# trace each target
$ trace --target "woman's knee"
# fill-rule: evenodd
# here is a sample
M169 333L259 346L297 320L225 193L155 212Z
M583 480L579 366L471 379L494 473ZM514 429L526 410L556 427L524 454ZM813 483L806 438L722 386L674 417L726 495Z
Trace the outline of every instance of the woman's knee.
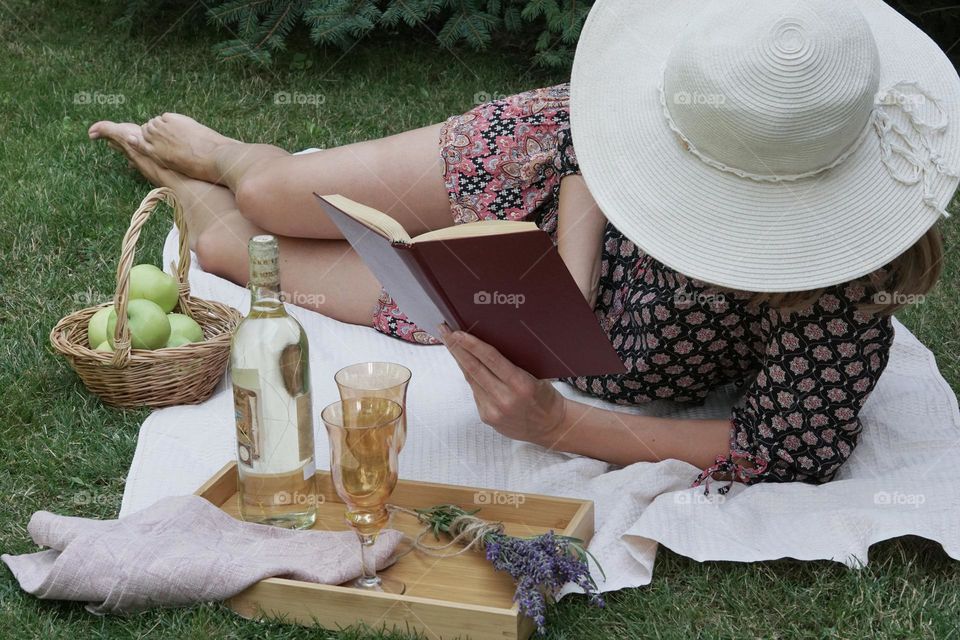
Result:
M203 231L196 239L195 244L195 251L200 267L204 270L211 273L215 273L214 268L218 258L219 243L218 234L214 233L208 228Z
M245 218L269 231L273 231L270 227L271 212L277 205L278 189L276 173L269 163L264 162L254 167L243 176L236 188L235 195L236 203L240 212Z
M196 241L195 250L200 267L206 272L223 277L236 283L245 283L248 270L247 259L246 241L233 231L221 224L216 224L210 226L201 233Z

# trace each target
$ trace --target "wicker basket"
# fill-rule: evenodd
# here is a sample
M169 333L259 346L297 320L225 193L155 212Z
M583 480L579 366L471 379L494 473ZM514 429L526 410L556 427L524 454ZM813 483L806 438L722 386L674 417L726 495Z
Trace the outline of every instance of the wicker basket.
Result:
M123 241L117 272L116 292L113 302L79 310L61 319L51 331L50 340L55 350L65 356L88 389L108 404L120 407L155 407L202 402L209 397L222 379L229 357L230 339L241 318L238 310L223 304L191 297L188 280L190 261L188 234L181 206L172 190L159 187L150 192L133 215ZM179 231L179 259L177 267L179 298L176 311L190 316L202 327L205 341L177 347L154 350L132 349L126 314L130 274L141 229L161 200L173 206L175 223ZM96 351L88 347L87 327L89 320L98 310L111 304L116 308L115 352Z

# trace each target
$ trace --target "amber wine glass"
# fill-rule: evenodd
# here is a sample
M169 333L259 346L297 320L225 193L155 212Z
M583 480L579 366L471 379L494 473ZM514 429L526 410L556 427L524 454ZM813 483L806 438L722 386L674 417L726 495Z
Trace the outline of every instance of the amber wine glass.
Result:
M411 371L402 365L389 362L363 362L342 368L334 376L342 400L363 397L377 397L389 399L399 404L403 412L401 420L401 434L398 448L403 449L407 431L407 414L406 397L408 384L411 378Z
M329 435L331 460L330 469L335 490L346 505L346 519L358 535L361 544L362 574L354 583L356 588L402 594L406 586L398 580L378 576L372 551L377 536L389 519L386 504L398 481L398 460L403 410L398 403L385 398L359 397L332 403L320 413Z

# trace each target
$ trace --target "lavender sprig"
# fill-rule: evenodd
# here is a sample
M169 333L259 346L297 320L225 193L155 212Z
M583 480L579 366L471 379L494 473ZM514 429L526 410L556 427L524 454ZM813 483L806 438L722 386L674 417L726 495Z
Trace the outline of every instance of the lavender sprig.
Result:
M594 605L602 607L605 603L589 570L588 557L596 561L583 546L581 540L568 536L557 535L553 531L534 537L516 537L488 530L477 543L485 548L486 557L496 570L505 571L513 577L516 585L514 599L522 613L533 620L540 635L546 630L546 605L548 600L553 601L562 587L569 583L579 586ZM480 510L468 511L454 505L442 505L417 511L420 518L438 539L442 532L455 537L464 528L456 525L475 515Z

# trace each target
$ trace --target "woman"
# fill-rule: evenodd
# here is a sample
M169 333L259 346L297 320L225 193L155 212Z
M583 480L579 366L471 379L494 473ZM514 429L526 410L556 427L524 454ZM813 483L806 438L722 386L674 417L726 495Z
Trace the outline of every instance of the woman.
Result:
M745 481L829 481L852 452L861 429L858 414L886 365L893 336L891 312L932 287L939 275L942 246L935 226L956 187L960 136L947 123L960 112L960 80L939 48L880 0L741 0L733 2L599 0L591 12L578 46L571 84L533 91L478 107L443 123L379 140L301 155L227 138L182 115L164 114L142 125L96 122L89 136L110 140L154 184L172 187L182 199L202 267L241 284L246 281L246 239L263 231L281 236L284 288L325 301L314 309L343 321L368 325L402 339L432 344L437 328L412 326L317 207L311 192L342 194L390 213L412 234L479 219L529 219L553 236L562 256L629 370L625 375L570 379L581 390L614 402L636 405L660 398L699 403L711 389L734 382L745 394L727 420L666 420L597 409L561 397L549 382L537 380L468 333L438 331L470 383L483 422L510 437L623 465L675 457L704 469L697 482L713 476Z

